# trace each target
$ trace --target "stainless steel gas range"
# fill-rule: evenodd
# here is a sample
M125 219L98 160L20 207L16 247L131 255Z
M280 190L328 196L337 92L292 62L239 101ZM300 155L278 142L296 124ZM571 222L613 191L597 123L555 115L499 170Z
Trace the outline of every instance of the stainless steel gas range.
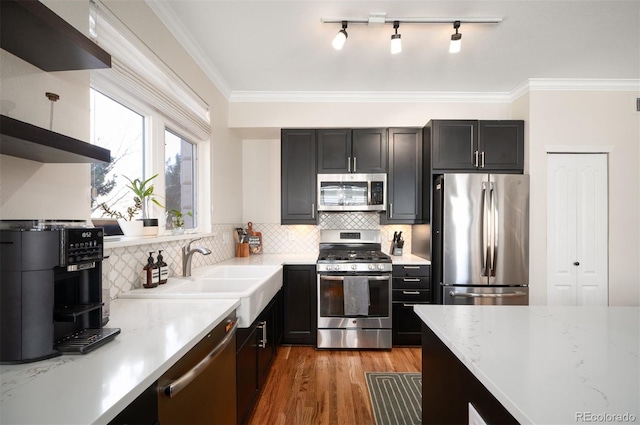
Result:
M381 251L380 235L379 231L367 230L322 230L317 265L318 299L318 324L317 347L332 349L391 349L392 341L391 258Z

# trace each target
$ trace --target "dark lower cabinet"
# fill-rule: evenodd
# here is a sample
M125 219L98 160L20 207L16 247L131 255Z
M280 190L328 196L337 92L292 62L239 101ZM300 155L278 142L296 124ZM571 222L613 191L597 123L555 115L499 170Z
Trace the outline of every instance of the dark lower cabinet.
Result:
M317 341L317 285L315 265L297 265L293 266L284 266L283 271L283 335L282 342L286 344L316 345Z
M422 322L415 313L412 307L416 304L427 304L433 302L431 289L430 272L430 265L394 265L392 275L392 345L397 346L420 346L422 335Z
M150 386L111 421L108 425L155 425L159 424L158 417L158 381L156 381Z
M279 317L281 313L281 291L272 300L250 327L238 329L236 339L236 366L237 418L239 424L247 424L260 392L263 387L276 354L278 341L282 331L278 329L281 324Z
M422 372L423 376L422 413L422 424L460 425L473 423L469 420L469 404L471 404L487 424L518 424L518 422L434 333L429 327L423 324L422 333Z

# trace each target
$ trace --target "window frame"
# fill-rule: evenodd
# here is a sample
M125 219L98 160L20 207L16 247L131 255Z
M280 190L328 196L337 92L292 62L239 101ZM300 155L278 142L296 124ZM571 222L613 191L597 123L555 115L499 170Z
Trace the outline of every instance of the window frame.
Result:
M187 229L186 233L193 234L209 233L211 228L211 218L210 209L204 206L210 204L210 193L211 189L210 178L211 174L210 161L204 160L210 156L210 140L201 140L170 117L133 95L124 88L113 82L92 73L90 88L95 90L110 98L144 117L145 127L145 140L143 150L143 173L146 178L158 173L158 177L154 181L155 192L162 195L162 199L166 193L165 172L165 129L193 143L196 147L195 172L196 227L192 229ZM153 204L150 217L158 219L159 231L159 236L166 236L171 234L171 230L166 230L167 215L165 210Z

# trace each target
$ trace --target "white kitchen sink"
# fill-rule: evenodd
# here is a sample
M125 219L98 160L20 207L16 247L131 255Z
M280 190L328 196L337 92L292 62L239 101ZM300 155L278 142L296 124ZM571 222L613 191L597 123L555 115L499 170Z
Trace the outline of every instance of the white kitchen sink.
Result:
M240 299L240 305L236 311L240 328L246 328L250 326L282 286L282 267L278 266L208 266L194 270L191 277L171 277L166 284L150 289L141 288L120 294L120 298L201 298Z

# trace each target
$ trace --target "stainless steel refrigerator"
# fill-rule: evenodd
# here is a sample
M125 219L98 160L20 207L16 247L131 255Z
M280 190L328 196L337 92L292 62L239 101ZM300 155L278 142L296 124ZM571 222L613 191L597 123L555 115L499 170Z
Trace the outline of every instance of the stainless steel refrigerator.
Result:
M512 174L444 174L436 179L433 193L432 250L432 276L439 285L438 300L445 304L490 304L527 305L529 300L528 280L529 272L529 176Z

